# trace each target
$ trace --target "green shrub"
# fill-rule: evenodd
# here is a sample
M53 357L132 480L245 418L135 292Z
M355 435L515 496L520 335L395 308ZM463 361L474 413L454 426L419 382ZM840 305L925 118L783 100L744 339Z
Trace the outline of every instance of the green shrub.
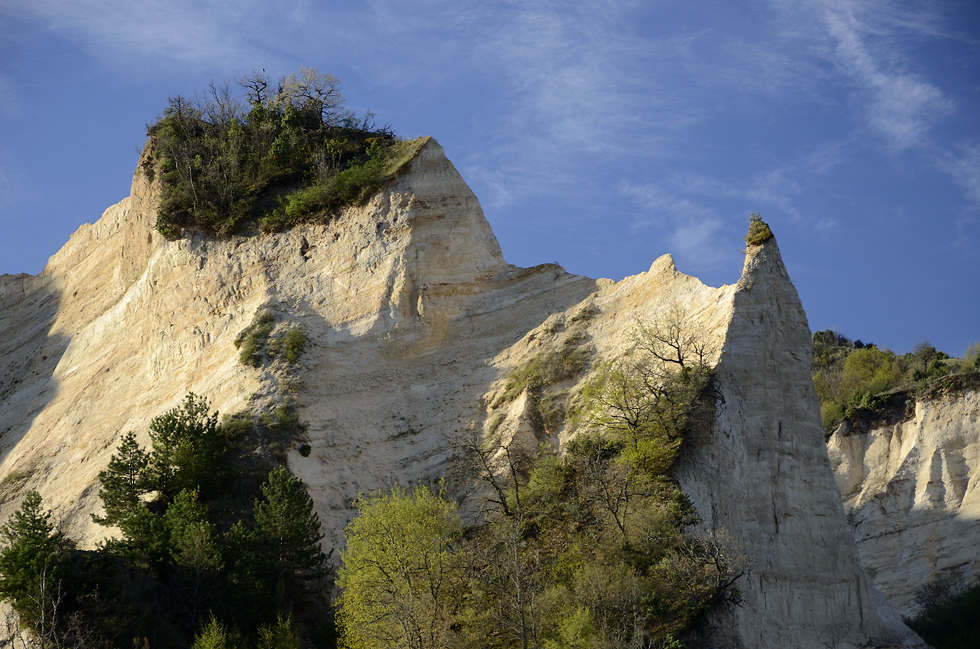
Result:
M327 220L341 208L364 200L395 175L414 156L425 140L400 142L387 127L376 129L369 113L361 120L344 109L337 80L304 68L280 80L277 92L266 92L273 82L260 73L237 81L248 95L245 99L233 96L227 86L211 87L208 97L192 101L179 96L170 99L162 117L148 129L148 147L164 188L155 226L167 239L179 237L184 227L195 227L221 235L233 234L245 222L256 221L263 232L271 232L303 222ZM309 97L331 97L329 110Z
M548 349L540 352L530 361L516 368L509 376L500 400L502 402L511 401L525 391L538 392L544 387L556 384L579 374L584 370L587 359L587 353L584 349L574 346L578 339L570 338L558 350Z
M5 502L14 496L26 482L30 476L30 472L19 470L13 470L8 472L0 482L0 502Z
M571 323L590 321L598 312L597 307L593 304L590 303L582 307L579 311L575 313L569 321Z
M538 409L542 430L550 434L556 434L561 428L565 421L568 404L568 390L561 391L544 394L540 399L538 403Z
M980 646L980 616L976 615L980 608L980 583L960 592L937 598L915 618L905 620L908 626L929 644L938 649L970 649Z
M491 438L493 437L505 420L505 416L502 414L496 414L489 424L487 436Z
M226 439L234 441L242 439L254 431L255 426L253 416L247 412L241 412L237 413L224 415L221 424L221 432Z
M234 342L235 346L240 349L239 359L242 364L252 367L257 367L261 364L262 356L268 338L274 326L275 316L271 311L264 309L257 309L252 321L236 338Z
M266 347L266 351L269 356L282 356L288 364L292 364L298 361L305 349L305 346L308 339L305 329L298 327L294 327L289 329L283 334L269 340Z
M244 640L236 627L230 628L221 622L212 614L209 622L196 635L192 649L237 649L244 646Z
M767 223L763 221L760 214L753 212L750 216L750 224L748 233L745 237L746 245L753 246L761 245L767 241L774 238L770 228Z

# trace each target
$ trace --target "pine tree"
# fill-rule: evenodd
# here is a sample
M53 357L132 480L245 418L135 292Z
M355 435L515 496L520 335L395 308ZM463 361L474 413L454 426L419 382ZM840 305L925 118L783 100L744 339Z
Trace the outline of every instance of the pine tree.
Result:
M302 481L290 475L287 469L280 467L273 470L261 487L265 500L257 499L254 505L254 514L256 525L253 536L257 553L263 560L270 572L281 607L286 592L306 590L308 585L324 576L327 558L322 551L320 542L324 535L320 531L320 521L313 509L313 502Z
M136 514L142 506L142 496L149 491L147 473L149 462L149 454L144 451L136 441L134 433L130 432L125 435L118 449L118 455L113 455L107 469L99 473L101 487L99 495L103 503L105 515L101 517L92 514L93 521L101 525L108 526L118 525Z
M42 499L38 491L32 491L25 498L20 507L0 529L0 540L4 544L0 554L0 600L10 603L21 616L22 621L36 630L40 634L46 634L52 624L52 606L55 602L54 598L59 589L63 563L67 558L68 543L62 534L51 522L51 514L42 510Z
M148 473L151 488L158 491L166 502L170 502L181 490L201 487L205 492L215 483L215 469L222 450L222 440L218 431L218 413L209 413L209 402L202 397L189 392L183 405L153 419L150 425L150 433L153 449L149 460Z
M198 618L206 609L206 605L212 598L218 585L218 572L222 564L215 526L207 520L207 508L198 501L198 490L183 490L171 503L164 516L164 524L168 537L171 557L176 567L173 577L173 584L180 595L192 623L196 625Z

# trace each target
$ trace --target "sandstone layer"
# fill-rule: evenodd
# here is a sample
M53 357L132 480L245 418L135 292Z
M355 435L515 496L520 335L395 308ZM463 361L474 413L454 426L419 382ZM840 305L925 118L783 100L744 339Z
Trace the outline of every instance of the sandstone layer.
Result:
M829 440L828 451L863 564L885 598L905 616L917 614L916 590L946 575L965 585L980 577L980 487L980 391L968 388L914 401L907 416L897 421L857 430L848 423L842 425Z
M40 275L0 277L0 473L4 478L1 518L17 507L21 494L37 488L68 534L89 548L107 533L88 517L99 509L97 477L127 430L148 444L147 423L194 391L223 413L260 409L281 399L282 375L273 365L253 368L240 364L234 340L261 307L272 311L281 325L303 326L311 340L295 374L299 415L308 425L309 454L288 451L289 467L308 484L326 533L325 545L338 545L357 493L448 475L454 437L487 431L492 415L510 436L562 445L571 430L547 440L534 439L519 398L502 414L491 405L510 371L574 329L597 359L623 354L635 325L677 309L712 342L717 374L717 410L713 423L691 440L676 473L709 529L726 530L747 556L742 607L719 610L700 641L708 647L859 647L918 646L920 642L885 604L860 567L824 447L816 397L809 379L809 328L774 241L751 249L739 284L714 289L678 271L669 255L656 260L649 271L615 283L570 275L554 264L525 269L506 264L476 198L432 139L399 177L362 206L348 210L329 224L302 226L281 234L216 238L194 235L168 242L152 230L159 188L138 173L131 196L108 210L95 225L83 225Z

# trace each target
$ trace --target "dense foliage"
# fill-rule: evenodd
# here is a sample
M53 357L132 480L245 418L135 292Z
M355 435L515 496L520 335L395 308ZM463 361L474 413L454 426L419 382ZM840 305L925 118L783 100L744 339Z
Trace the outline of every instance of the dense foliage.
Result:
M162 117L147 129L152 160L146 170L161 177L164 189L156 226L165 237L179 237L184 227L194 226L220 234L234 233L243 223L255 221L264 232L274 231L305 221L329 219L338 208L365 200L414 155L422 141L399 141L388 127L375 128L370 112L361 119L345 109L338 79L305 67L274 82L262 72L235 80L245 94L243 98L232 93L228 84L211 86L204 98L171 97Z
M220 424L205 400L190 393L181 406L154 419L150 425L151 450L141 448L132 432L126 435L100 478L104 515L92 517L99 524L118 527L122 537L105 541L97 552L74 552L41 509L40 496L32 492L0 533L4 546L0 553L0 598L12 603L29 635L49 647L133 647L134 639L139 647L229 646L296 647L300 635L319 646L331 646L332 617L318 593L326 581L326 558L320 547L319 521L303 484L280 465L270 447L296 434L294 418L235 416Z
M454 502L426 487L365 495L357 503L358 516L349 524L339 583L344 589L339 614L343 647L434 649L443 647L530 648L681 647L677 638L718 600L737 598L735 584L741 573L738 549L722 536L693 533L697 517L686 497L666 474L679 452L685 431L692 425L710 381L705 345L673 315L666 321L637 330L632 351L620 361L600 364L580 396L574 417L580 431L560 457L545 446L530 450L494 437L461 443L462 474L481 476L486 510L481 525L464 530ZM565 371L559 358L539 356L516 378L527 378L524 390L533 391Z
M980 355L972 354L969 348L965 359L955 359L924 341L917 344L910 353L899 355L889 350L881 350L872 343L865 343L860 340L852 341L836 332L827 330L814 333L811 368L814 384L821 403L821 413L825 432L830 433L845 419L853 419L861 414L888 406L899 392L915 392L927 389L939 379L950 374L980 370Z
M933 584L920 591L920 595L932 595L926 598L918 597L920 603L927 603L926 607L914 618L905 620L909 627L930 645L938 649L973 649L980 646L980 584L975 584L969 588L949 588L950 584Z

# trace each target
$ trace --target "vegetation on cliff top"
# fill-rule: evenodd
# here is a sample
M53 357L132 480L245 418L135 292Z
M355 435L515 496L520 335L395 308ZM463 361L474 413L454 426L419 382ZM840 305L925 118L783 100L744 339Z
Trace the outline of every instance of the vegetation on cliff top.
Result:
M218 234L233 234L245 223L256 222L263 232L272 232L303 222L329 220L340 208L364 201L416 154L424 139L401 141L388 126L377 128L370 112L360 117L345 109L339 79L304 67L274 82L261 71L234 80L244 96L233 93L229 84L211 83L203 98L171 97L162 117L148 127L150 157L144 164L144 171L153 176L159 174L164 189L155 228L167 238L178 238L186 226Z
M975 345L969 347L963 359L953 358L932 346L927 340L918 343L909 354L899 355L889 350L881 350L876 345L858 340L852 341L837 332L827 330L814 333L811 369L814 385L821 402L821 414L825 432L830 435L844 419L855 421L898 406L904 411L904 404L909 396L921 395L944 386L955 387L952 375L965 374L964 378L968 378L980 370L980 352Z
M745 238L747 246L758 246L774 238L774 236L768 224L761 219L761 214L753 212L750 216L750 223L749 230Z

